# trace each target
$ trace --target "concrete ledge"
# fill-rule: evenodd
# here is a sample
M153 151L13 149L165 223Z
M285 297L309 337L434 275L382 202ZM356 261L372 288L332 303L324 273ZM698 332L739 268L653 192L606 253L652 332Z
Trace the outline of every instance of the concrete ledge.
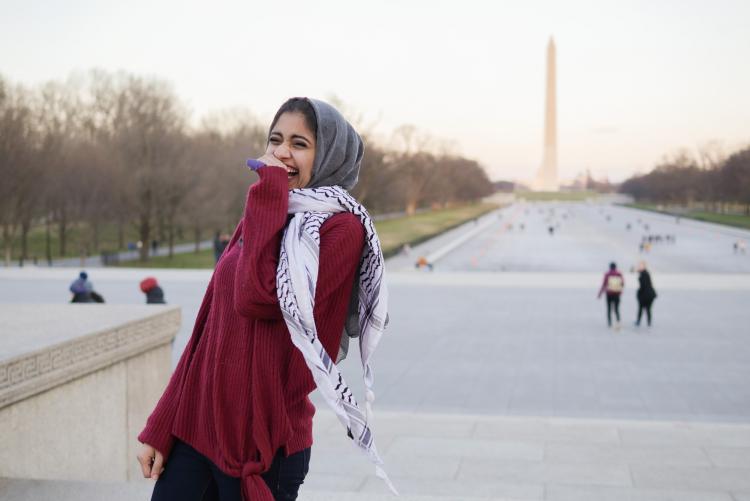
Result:
M4 345L0 353L0 409L11 404L157 347L171 342L180 326L180 308L170 306L123 306L72 304L68 305L0 305L0 332L4 333Z
M133 501L150 499L154 483L145 479L141 482L134 483L116 482L85 482L14 479L0 478L0 499L18 501L98 501L104 499L108 501ZM355 499L361 501L487 501L513 501L508 498L459 496L415 496L409 495L396 497L389 494L316 492L304 492L304 485L297 500L302 501L351 501Z
M0 478L111 482L134 480L141 474L135 457L140 447L137 435L164 389L171 372L171 345L180 324L180 308L154 305L0 305L0 329L4 333L0 355Z

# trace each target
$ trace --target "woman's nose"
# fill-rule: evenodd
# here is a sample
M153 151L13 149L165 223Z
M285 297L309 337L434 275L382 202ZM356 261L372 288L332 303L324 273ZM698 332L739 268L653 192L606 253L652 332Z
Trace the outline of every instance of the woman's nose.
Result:
M283 143L281 143L275 148L274 152L274 156L275 156L280 159L283 158L288 158L290 155L290 151L288 147Z

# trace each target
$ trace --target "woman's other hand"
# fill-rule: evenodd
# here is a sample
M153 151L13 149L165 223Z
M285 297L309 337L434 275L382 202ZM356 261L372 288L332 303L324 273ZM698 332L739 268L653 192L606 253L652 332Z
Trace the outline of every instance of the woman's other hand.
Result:
M152 478L153 480L157 480L159 475L164 471L164 458L162 454L153 447L144 443L140 453L137 457L142 469L144 478Z

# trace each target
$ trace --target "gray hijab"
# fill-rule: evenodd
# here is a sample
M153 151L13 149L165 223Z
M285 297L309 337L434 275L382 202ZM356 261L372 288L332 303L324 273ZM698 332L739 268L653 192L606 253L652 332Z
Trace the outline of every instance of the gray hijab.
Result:
M306 188L312 188L337 185L349 190L356 185L364 150L363 142L360 136L342 115L332 106L325 102L315 99L305 98L313 107L317 120L316 152L311 179Z

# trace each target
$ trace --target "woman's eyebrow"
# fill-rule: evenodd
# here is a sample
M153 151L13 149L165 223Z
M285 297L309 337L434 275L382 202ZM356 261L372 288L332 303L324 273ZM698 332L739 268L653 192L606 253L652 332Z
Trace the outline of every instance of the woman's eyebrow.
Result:
M293 139L302 139L308 142L309 143L311 143L311 140L304 136L298 134L294 134L290 137Z

